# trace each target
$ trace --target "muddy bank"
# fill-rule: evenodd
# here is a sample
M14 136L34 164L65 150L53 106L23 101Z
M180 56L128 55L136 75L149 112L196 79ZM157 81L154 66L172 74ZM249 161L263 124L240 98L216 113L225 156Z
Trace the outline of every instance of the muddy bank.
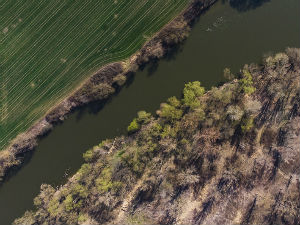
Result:
M194 0L181 14L168 24L149 41L144 45L142 49L126 60L109 64L103 67L91 77L73 93L48 113L44 117L25 132L17 136L7 148L0 152L0 183L10 168L14 168L20 166L22 162L24 154L35 149L38 143L38 139L42 137L52 130L55 125L63 121L71 112L80 107L94 101L106 99L114 93L116 88L124 84L128 76L137 71L142 66L148 63L149 61L163 57L173 46L183 41L188 36L193 22L198 15L203 11L217 1L215 0Z

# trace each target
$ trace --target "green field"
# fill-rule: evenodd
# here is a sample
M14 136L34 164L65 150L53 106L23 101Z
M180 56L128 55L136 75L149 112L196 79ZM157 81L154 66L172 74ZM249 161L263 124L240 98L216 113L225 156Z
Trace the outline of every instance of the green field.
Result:
M147 37L152 35L184 9L190 0L53 0L0 0L0 149L4 148L16 136L27 129L80 83L100 67L110 62L125 59L134 53L147 41Z

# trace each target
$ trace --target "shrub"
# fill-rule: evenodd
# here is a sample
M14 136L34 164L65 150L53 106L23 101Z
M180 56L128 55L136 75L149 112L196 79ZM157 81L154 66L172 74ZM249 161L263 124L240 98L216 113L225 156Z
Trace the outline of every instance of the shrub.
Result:
M93 149L92 151L91 149L89 150L84 153L83 152L83 157L86 162L90 162L94 155Z
M128 133L133 133L139 130L140 128L139 122L138 124L136 117L130 124L127 129Z
M202 96L205 92L205 91L204 87L201 87L201 83L198 81L193 81L195 82L190 82L186 84L185 85L185 89L184 87L183 94L184 96L183 101L186 106L191 108L194 109L200 106L200 103L197 98Z
M57 199L58 198L53 198L49 203L47 207L47 211L49 212L51 216L53 216L57 215L58 211L59 203Z
M180 107L180 101L174 96L171 97L167 100L168 104L169 104L174 107L178 107L176 108Z
M162 127L159 123L155 122L156 123L153 123L151 127L149 129L149 134L154 137L159 137L161 135Z
M176 97L172 97L167 100L168 103L162 103L159 111L157 112L158 114L161 118L165 118L168 121L173 122L180 119L182 117L183 111L179 108L180 106L180 102Z
M104 168L101 173L99 178L96 181L97 189L102 192L106 192L112 187L111 176L111 172L110 168Z
M141 148L133 147L128 149L127 149L126 153L121 156L122 160L122 161L126 163L128 167L130 167L132 171L138 175L141 175L145 167L145 163L142 161L147 159L145 157L145 153L144 151L143 153Z
M160 110L158 112L159 116L166 119L167 120L172 122L176 120L180 119L183 113L182 110L178 109L173 106L170 105L166 103L162 103L161 106Z
M220 89L222 88L218 88L214 87L211 90L212 96L215 100L219 101L225 104L229 104L231 102L232 96L232 90L231 92L230 88L225 88L227 87Z
M74 185L74 188L73 186L71 192L74 196L78 196L82 198L86 198L88 195L88 191L87 187L77 183L77 184Z
M88 216L85 214L79 214L78 218L78 222L79 224L84 222L88 220Z
M225 78L230 81L231 80L233 80L235 76L234 75L233 73L232 75L230 68L225 68L223 72Z
M248 132L252 127L253 129L254 123L254 119L251 117L247 117L243 119L241 124L241 128L243 133Z
M253 85L252 76L248 70L246 69L243 70L242 79L239 80L240 90L246 94L251 94L256 90L254 86Z
M87 178L85 177L91 172L92 166L90 164L84 163L78 171L77 174L78 174L78 178L79 180L83 178Z
M72 196L73 195L69 194L64 201L64 203L66 211L70 211L74 209L75 207L75 205L73 201L74 201Z
M110 190L114 190L115 191L121 189L119 188L123 186L122 182L113 182L112 179L112 173L110 168L108 167L107 167L103 169L99 177L96 181L96 185L99 192L100 190L100 193L104 193L110 191Z
M145 123L145 124L150 122L151 117L151 113L147 113L146 111L139 111L138 114L137 123Z
M161 133L162 138L169 137L167 136L175 137L177 133L177 129L172 128L171 126L167 124L163 129L162 134Z

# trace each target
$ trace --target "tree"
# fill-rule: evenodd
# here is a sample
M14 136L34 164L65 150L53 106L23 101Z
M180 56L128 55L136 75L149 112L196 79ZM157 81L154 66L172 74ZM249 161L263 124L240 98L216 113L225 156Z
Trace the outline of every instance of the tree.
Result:
M136 117L130 124L127 129L128 133L133 133L139 130L140 128L139 122L138 124Z
M247 117L243 119L241 124L241 128L243 133L247 132L251 130L252 127L253 129L254 123L254 119L251 117Z
M248 70L246 69L243 70L242 79L239 80L240 87L241 91L245 93L245 94L249 94L249 95L253 93L256 89L253 85L252 76Z
M160 109L157 113L160 117L164 118L169 121L172 122L176 121L174 120L178 120L182 117L183 111L179 108L180 106L180 102L176 97L172 97L167 100L168 103L162 103Z
M198 81L193 81L195 82L190 82L186 84L185 85L185 89L184 87L183 94L184 96L183 101L186 106L191 108L194 109L200 106L200 103L197 98L203 96L203 95L205 92L205 88L203 87L201 87L201 83Z
M138 114L137 122L140 124L142 123L146 123L145 124L150 122L151 114L152 113L148 113L145 111L139 111Z

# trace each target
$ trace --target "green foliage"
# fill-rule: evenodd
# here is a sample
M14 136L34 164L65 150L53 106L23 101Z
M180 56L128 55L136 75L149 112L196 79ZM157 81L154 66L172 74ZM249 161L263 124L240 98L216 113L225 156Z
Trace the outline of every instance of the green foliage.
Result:
M47 209L50 214L50 215L54 216L58 213L59 201L55 198L53 198L49 203Z
M173 122L171 121L179 120L181 117L183 113L182 110L178 109L173 106L166 103L162 103L164 104L161 104L161 109L159 115L161 118L165 118L167 120Z
M70 188L69 195L68 193L63 203L63 204L65 208L68 212L81 207L82 205L82 199L86 198L88 196L89 192L87 188L87 186L82 185L78 183L76 183Z
M127 128L128 133L133 133L139 130L140 128L139 122L138 124L136 117L134 120L133 118L133 120Z
M107 139L102 141L101 142L98 146L94 146L93 148L94 150L98 148L102 148L104 146L110 144L108 143L112 143L112 140L111 139Z
M71 192L74 196L78 196L82 198L86 198L88 195L88 191L87 187L77 183L78 184L76 184L72 187Z
M112 175L112 173L111 168L107 167L103 169L99 177L96 181L96 185L98 190L100 193L104 193L109 191L112 190L116 191L120 189L122 186L123 185L122 182L113 182L111 177Z
M91 166L90 164L84 163L78 171L78 174L80 174L80 176L84 176L88 174L90 173L88 172L90 172L92 167Z
M183 111L179 108L180 106L180 102L176 97L172 97L167 100L168 103L162 103L159 112L158 110L158 115L162 118L166 119L168 121L173 122L180 119L182 117Z
M170 104L172 106L177 108L180 107L180 101L174 96L170 97L167 101L169 105Z
M127 149L126 153L122 155L122 161L126 163L128 167L130 167L132 171L138 175L140 175L142 174L145 167L145 163L147 160L146 151L142 151L146 149L144 149L135 146L128 149Z
M88 218L88 216L84 214L79 214L78 218L78 222L79 224L85 222Z
M254 123L254 119L251 117L244 117L246 118L242 119L241 128L243 133L248 132L252 127L253 129Z
M84 153L83 152L83 157L86 162L90 162L92 159L94 155L93 149L92 151L91 149L89 150Z
M126 151L123 149L118 151L117 150L116 157L121 158L122 158L122 156Z
M203 96L203 95L205 92L205 88L203 87L201 87L201 83L198 81L193 81L195 82L190 82L186 84L185 85L185 89L184 87L183 94L184 96L183 101L186 106L191 108L194 109L200 106L200 103L198 99L196 98Z
M186 139L184 138L182 139L178 142L182 145L188 145L189 143L190 142Z
M151 127L149 129L149 135L154 136L152 137L157 137L161 135L161 132L163 128L162 127L158 122L154 122L156 123L153 123Z
M165 125L163 129L162 134L161 133L162 138L169 137L176 137L177 134L179 130L179 126L177 122L174 126L172 126L168 124Z
M240 90L246 94L251 94L256 90L254 86L253 85L252 76L248 70L246 69L243 70L242 79L239 80Z
M139 111L138 114L137 120L136 118L137 123L141 124L144 123L146 124L150 122L151 117L151 113L147 113L146 111Z
M75 202L72 195L70 194L68 195L67 196L63 203L65 207L66 211L68 211L68 212L80 207L81 207L82 203L81 201Z

